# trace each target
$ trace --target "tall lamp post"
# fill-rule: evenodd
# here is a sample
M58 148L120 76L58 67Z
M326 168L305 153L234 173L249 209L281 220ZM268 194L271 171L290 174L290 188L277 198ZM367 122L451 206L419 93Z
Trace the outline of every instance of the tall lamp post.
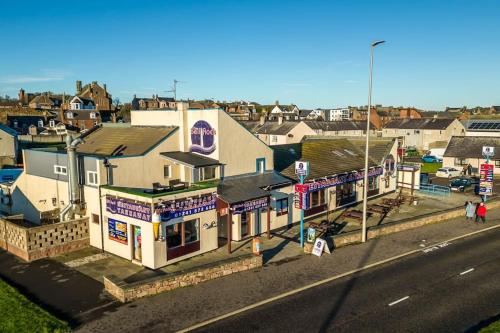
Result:
M385 43L385 41L382 40L371 43L370 56L369 81L369 86L368 103L367 116L366 139L365 155L364 178L363 206L362 232L362 243L366 242L367 234L367 208L368 176L369 147L370 116L371 112L372 81L373 67L374 58L373 56L375 47L380 44Z

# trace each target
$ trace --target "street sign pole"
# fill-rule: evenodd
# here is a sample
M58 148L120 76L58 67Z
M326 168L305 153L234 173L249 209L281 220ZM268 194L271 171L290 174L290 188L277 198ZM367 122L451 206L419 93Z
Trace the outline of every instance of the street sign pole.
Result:
M486 160L486 164L489 164L490 156L488 155L485 156ZM486 202L487 200L487 196L485 193L483 196L483 202Z
M300 245L303 249L304 245L304 207L301 207L300 214ZM300 184L304 184L304 180L305 176L303 175L299 175L299 178Z

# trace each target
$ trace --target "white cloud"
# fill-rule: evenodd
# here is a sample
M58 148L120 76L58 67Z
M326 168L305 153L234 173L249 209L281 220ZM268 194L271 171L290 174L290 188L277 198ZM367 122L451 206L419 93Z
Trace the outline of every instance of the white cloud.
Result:
M0 83L11 84L35 83L42 82L61 81L71 74L70 72L57 70L47 69L42 69L40 75L18 75L8 76L0 78Z

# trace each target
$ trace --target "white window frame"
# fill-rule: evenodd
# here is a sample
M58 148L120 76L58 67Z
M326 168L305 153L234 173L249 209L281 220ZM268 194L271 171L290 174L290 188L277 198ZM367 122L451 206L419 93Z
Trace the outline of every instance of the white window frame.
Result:
M215 166L207 166L199 168L199 177L200 181L204 181L216 179L217 177L217 171ZM213 168L214 170L214 177L212 178L205 178L205 168Z
M97 185L99 185L98 173L94 171L87 171L86 179L87 181L87 185L99 186Z
M54 120L50 120L49 122L49 126L51 127L55 127L55 121Z
M37 125L39 127L44 127L44 125L43 120L38 120Z
M164 178L170 178L172 174L172 166L170 165L164 165L163 171L164 175ZM165 175L165 169L169 170L168 171L168 175Z
M59 165L54 165L54 172L55 174L67 176L67 166Z
M278 136L276 135L271 135L271 142L273 143L277 143L278 141Z
M92 119L96 119L96 113L95 112L91 112L90 114L90 118Z
M71 112L67 112L66 114L66 118L69 119L73 119L73 113Z

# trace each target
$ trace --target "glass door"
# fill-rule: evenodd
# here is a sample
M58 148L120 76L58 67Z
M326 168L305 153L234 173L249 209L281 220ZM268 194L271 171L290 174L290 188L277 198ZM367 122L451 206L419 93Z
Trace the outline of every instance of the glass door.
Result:
M250 217L248 212L243 212L241 215L241 238L245 237L248 235L249 231L249 217Z
M133 237L133 259L138 261L142 261L142 243L141 228L142 227L133 225L132 227Z

